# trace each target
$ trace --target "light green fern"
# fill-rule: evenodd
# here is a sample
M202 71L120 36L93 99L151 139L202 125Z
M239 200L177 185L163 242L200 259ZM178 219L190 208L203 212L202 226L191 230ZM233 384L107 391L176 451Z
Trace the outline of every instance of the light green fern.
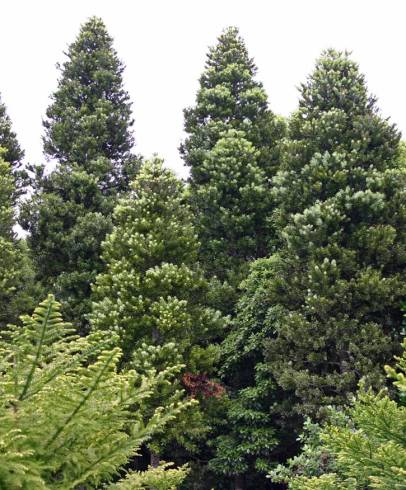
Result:
M175 402L165 408L159 406L146 417L144 409L148 400L162 382L170 382L182 367L177 365L156 373L153 368L141 374L133 370L118 372L117 367L121 357L121 350L113 346L115 339L98 332L85 338L74 335L71 326L62 320L60 306L51 295L35 310L32 317L23 317L23 327L12 327L0 337L0 488L37 490L44 489L92 489L113 481L118 473L144 442L187 407L189 402ZM186 469L169 469L165 466L142 473L131 473L120 483L114 484L118 488L151 488L147 486L127 486L138 480L142 482L151 480L156 489L173 489L185 476ZM160 479L174 482L172 486L159 486Z

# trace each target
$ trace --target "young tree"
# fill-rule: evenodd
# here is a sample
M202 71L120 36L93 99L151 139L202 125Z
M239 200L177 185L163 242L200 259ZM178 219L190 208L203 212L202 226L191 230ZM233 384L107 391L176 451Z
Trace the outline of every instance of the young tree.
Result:
M77 39L70 46L67 53L68 60L60 67L61 75L44 123L45 130L44 150L48 157L58 160L56 170L47 176L44 167L36 170L35 193L25 207L22 218L23 227L30 232L29 242L35 257L39 278L47 289L53 290L62 302L67 319L84 322L84 316L90 309L90 285L101 270L100 247L102 241L111 227L111 214L119 193L125 191L138 166L138 159L131 154L133 144L131 110L128 93L123 88L122 74L124 68L112 46L112 41L102 21L97 18L90 18L82 27Z
M404 296L406 244L406 173L399 163L399 132L380 116L374 99L368 95L364 77L348 54L329 50L320 57L313 73L302 87L299 109L290 122L290 139L287 143L280 171L274 179L275 195L279 205L276 217L283 243L281 250L269 261L269 271L261 287L267 290L266 332L266 358L272 374L289 399L292 411L304 415L322 416L324 406L345 404L356 389L359 379L365 375L368 385L379 386L384 381L378 367L390 359L396 347L401 328L400 306ZM261 332L261 325L252 325L252 330ZM262 307L253 303L252 310Z
M146 420L144 412L147 401L161 381L170 382L179 367L172 367L160 372L151 369L146 377L132 370L118 373L117 368L121 354L120 348L112 347L114 340L94 333L86 338L73 335L72 325L63 322L60 312L60 306L51 295L36 308L33 315L23 317L23 327L11 326L8 332L2 332L0 339L1 366L0 383L1 387L0 406L2 449L0 453L0 486L7 489L28 488L36 490L48 489L97 488L109 484L110 489L147 488L153 483L155 489L174 490L185 477L186 468L165 471L166 466L141 473L128 473L122 481L112 483L144 442L187 407L187 402L159 408Z
M285 127L268 108L267 97L262 84L255 79L257 69L246 48L236 28L227 28L219 38L216 46L210 49L207 59L206 68L201 77L195 107L185 110L185 129L188 136L180 150L186 163L190 168L190 201L195 212L197 229L202 243L201 254L202 262L209 275L216 275L223 282L226 278L235 287L241 279L241 269L246 261L267 254L272 231L267 220L272 204L269 199L269 178L273 176L279 163L277 145Z
M218 348L213 343L222 333L222 319L218 313L205 306L207 284L196 263L199 244L193 227L191 212L185 201L182 183L168 170L163 167L159 159L145 163L133 184L131 193L120 201L114 212L115 227L103 245L103 259L106 264L106 271L98 276L94 288L94 301L90 320L93 330L109 330L119 335L119 345L124 351L124 362L131 362L133 351L141 347L145 350L152 345L164 346L170 343L175 343L181 362L185 365L183 383L193 397L215 396L220 388L207 378L217 357ZM194 428L190 414L183 429L186 433ZM175 434L168 431L168 435L182 441L182 430ZM170 358L156 358L153 362L166 364ZM170 388L163 397L169 396L176 383ZM197 393L192 391L197 386Z

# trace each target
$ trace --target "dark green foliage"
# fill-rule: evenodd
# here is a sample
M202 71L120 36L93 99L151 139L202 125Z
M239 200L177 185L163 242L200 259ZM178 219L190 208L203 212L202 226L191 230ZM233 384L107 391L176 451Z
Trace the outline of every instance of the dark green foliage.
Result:
M181 148L185 162L190 168L190 200L196 215L196 225L202 245L201 252L202 262L210 275L215 275L223 282L226 278L235 288L241 279L246 261L262 256L266 253L272 234L267 218L271 205L268 179L275 174L278 161L277 143L283 133L283 125L268 108L267 97L261 83L255 80L256 68L236 28L227 28L218 40L218 44L209 51L205 70L201 77L195 107L185 110L185 129L188 136Z
M24 206L21 221L25 229L30 232L29 242L34 254L39 279L48 290L52 290L62 302L66 317L73 321L81 321L82 329L86 324L84 315L90 311L90 285L101 270L100 249L101 243L111 228L111 215L119 193L128 189L128 183L138 166L138 161L131 153L133 139L130 129L132 125L129 97L123 88L122 77L123 66L112 46L112 41L101 19L92 18L82 26L77 39L69 48L60 79L45 121L46 135L44 139L44 148L47 155L58 160L57 169L47 176L42 168L36 168L35 192L30 201Z
M246 137L259 152L260 166L266 169L271 175L274 171L278 161L270 158L270 149L275 145L275 129L281 129L280 125L268 108L267 97L261 83L255 80L257 69L253 61L249 56L244 42L235 27L230 27L219 37L217 45L211 48L208 54L205 69L200 78L200 88L197 95L195 107L185 109L185 130L189 136L181 147L181 151L186 163L191 169L191 182L196 185L207 182L209 176L204 166L207 152L212 149L225 132L231 129L243 131Z
M25 242L17 239L13 229L15 222L14 211L12 206L15 193L15 179L11 172L11 165L3 160L0 153L0 332L9 323L16 322L20 315L29 311L32 307L38 292L34 282L34 273Z
M44 139L44 151L50 157L55 159L61 164L75 163L92 174L96 172L94 161L101 157L108 159L113 164L104 180L105 186L114 186L127 185L129 165L134 158L131 152L134 142L130 129L133 124L129 94L124 90L122 75L125 67L118 58L113 46L113 41L101 19L93 17L84 24L76 40L68 47L67 60L60 68L62 75L58 83L58 88L52 97L53 102L47 109L44 124L46 132Z
M266 255L270 243L271 227L265 218L271 207L271 195L265 171L258 165L257 160L259 153L246 137L245 132L229 129L217 142L204 161L204 168L210 176L204 184L192 185L190 191L193 205L198 211L197 223L202 243L201 259L210 275L216 275L222 280L227 279L231 284L238 285L246 270L248 261Z
M0 100L0 147L6 151L2 155L4 160L10 164L13 171L20 169L24 155L24 153L19 144L15 133L12 129L12 124L7 112L5 104Z
M397 358L398 363L396 369L386 366L386 371L398 390L397 401L390 398L385 390L375 393L370 389L366 390L363 382L352 404L342 412L332 412L326 425L322 427L312 424L307 425L312 428L313 437L306 436L302 454L290 461L286 468L280 467L270 475L274 481L284 481L289 484L288 488L292 490L338 490L401 489L405 488L406 464L406 408L404 403L406 391L406 341L403 345L404 352L402 357Z
M325 405L346 403L350 393L356 390L358 380L364 375L369 385L380 386L383 381L379 366L392 357L401 328L400 306L404 293L406 254L406 173L397 164L399 135L395 128L379 116L374 99L368 96L364 78L347 54L327 50L318 61L314 72L302 88L300 106L290 123L290 139L286 144L281 169L274 180L276 198L279 205L277 219L283 243L280 251L272 258L266 282L268 308L265 327L272 325L272 332L267 344L267 359L273 375L291 402L292 411L321 417ZM261 326L254 325L253 330L261 331Z
M223 377L232 388L230 395L227 424L222 435L215 440L216 454L214 460L210 464L220 473L237 474L238 470L256 484L256 488L267 488L266 473L270 464L283 459L297 449L294 430L300 421L291 416L289 403L285 406L282 390L277 386L267 364L264 360L263 349L264 341L272 335L273 325L266 316L271 305L268 298L269 292L267 287L270 276L272 258L256 260L252 265L249 277L241 284L242 294L236 309L236 316L233 320L231 330L222 347L221 370Z
M2 158L10 164L12 173L15 180L15 188L13 192L13 203L15 204L18 198L23 192L23 188L27 181L27 174L23 165L24 152L20 146L15 133L12 128L11 120L7 113L6 107L0 98L0 147L2 150Z
M375 98L369 95L364 77L347 52L325 51L300 91L299 108L286 123L270 111L264 87L256 78L257 70L236 27L227 28L209 51L194 106L184 111L186 138L179 150L191 174L186 186L155 157L143 165L133 151L131 102L123 84L123 68L102 19L94 17L85 22L61 65L59 83L44 117L44 152L50 165L23 167L23 156L4 104L0 102L0 489L72 489L241 490L287 487L291 490L353 490L406 488L405 399L406 357L398 358L398 370L386 368L399 392L390 398L381 369L399 350L406 326L402 317L406 279L406 145L395 126L380 115ZM15 205L20 204L19 222L28 233L26 241L15 234ZM19 315L30 310L44 290L51 293L31 317ZM27 200L19 200L30 177L32 188ZM174 461L179 467L173 468L160 459Z
M213 441L212 445L215 449L214 457L209 461L209 466L214 472L228 476L248 475L252 481L265 481L264 477L260 478L256 473L265 473L269 468L269 460L277 443L276 432L273 426L269 406L271 402L269 398L273 385L272 381L261 372L261 366L257 366L257 376L255 385L247 387L238 391L235 396L231 396L226 407L227 423L222 434Z

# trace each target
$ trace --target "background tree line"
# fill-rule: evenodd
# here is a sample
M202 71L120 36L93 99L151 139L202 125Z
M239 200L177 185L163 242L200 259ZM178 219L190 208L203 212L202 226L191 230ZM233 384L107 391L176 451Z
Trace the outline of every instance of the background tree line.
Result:
M399 369L386 368L397 388L388 383L383 369L402 353L402 310L406 280L406 152L396 125L383 118L360 70L348 52L324 51L300 90L299 107L287 120L272 113L254 62L236 28L227 28L208 52L194 106L184 110L186 137L179 150L191 173L186 183L178 179L157 156L148 162L135 152L130 98L123 86L123 67L102 19L90 18L70 47L44 121L44 154L57 164L51 172L46 165L26 164L4 104L0 104L0 321L4 366L1 372L3 435L6 445L0 451L0 482L10 488L99 488L106 482L114 488L248 489L252 488L333 489L401 488L406 477L406 440L404 424L404 359L398 358ZM367 464L364 448L372 446L382 455ZM13 232L17 219L27 234L24 240ZM52 419L53 436L43 428ZM39 406L45 418L37 421Z

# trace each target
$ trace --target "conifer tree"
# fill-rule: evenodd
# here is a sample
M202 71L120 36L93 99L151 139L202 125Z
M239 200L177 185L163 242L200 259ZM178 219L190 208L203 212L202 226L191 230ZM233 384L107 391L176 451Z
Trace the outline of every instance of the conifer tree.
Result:
M379 115L374 98L368 95L364 77L348 54L329 50L320 57L313 73L302 87L300 104L290 123L290 139L286 145L281 168L274 180L275 196L279 205L276 219L282 239L282 249L270 259L260 287L267 294L252 297L251 311L260 313L252 315L250 328L243 326L248 335L264 339L269 369L289 402L291 412L322 417L325 405L344 405L357 387L358 380L365 375L367 385L378 386L384 381L379 366L390 359L401 331L401 303L404 293L406 250L406 173L399 163L399 132Z
M20 169L22 165L22 160L24 156L24 152L19 145L16 135L12 128L12 124L5 105L0 98L0 146L5 151L2 155L4 160L10 164L13 171Z
M113 41L100 18L92 17L83 25L77 38L70 46L67 55L67 61L61 66L57 65L61 72L57 90L52 97L52 104L47 108L44 124L45 131L44 144L45 154L61 164L76 163L91 173L98 172L93 163L101 157L110 161L111 167L104 177L103 182L105 186L111 185L120 186L122 178L126 182L134 157L131 152L134 142L131 130L133 124L129 94L124 90L122 76L124 67L113 47Z
M13 206L13 198L15 194L15 180L11 172L11 164L3 160L0 152L0 331L9 323L16 322L20 314L25 313L31 308L35 291L33 280L33 271L24 242L18 240L13 230L15 224L15 220Z
M266 255L272 233L266 218L272 206L269 199L269 178L274 175L278 162L277 143L283 133L283 125L268 108L267 97L262 84L255 79L257 69L246 48L236 28L227 28L219 38L216 46L210 49L194 107L185 110L185 129L188 136L180 149L186 164L190 169L190 200L195 211L197 228L202 245L201 254L203 264L210 275L216 274L221 281L227 279L235 287L241 278L240 270L246 260Z
M13 192L13 201L15 202L20 193L23 186L26 175L25 171L23 169L23 164L24 152L20 146L15 133L12 128L11 120L7 113L6 105L2 101L0 96L0 146L3 150L2 157L4 161L9 163L11 167L11 170L15 180L15 185L16 189Z
M29 243L35 255L39 278L47 289L53 290L62 302L67 319L74 321L84 318L90 307L90 285L101 270L100 247L102 241L111 227L111 214L119 193L127 190L129 181L133 177L139 161L130 153L133 145L131 110L128 93L124 90L122 76L124 67L118 58L109 35L102 21L97 18L91 18L83 25L77 38L70 46L67 53L67 61L60 67L61 75L56 92L52 95L52 103L46 111L44 149L47 156L57 161L57 168L49 175L44 174L44 167L37 169L34 185L35 193L24 209L22 223L25 229L30 232Z
M220 318L217 314L204 306L204 298L207 293L207 284L196 265L198 244L192 222L192 215L186 203L182 184L171 172L163 167L160 159L154 159L143 166L132 187L131 193L120 201L114 212L114 229L104 243L102 256L107 268L105 272L98 275L94 288L94 303L90 318L93 328L102 330L116 328L121 340L120 344L128 360L138 345L143 342L158 344L173 341L177 343L180 352L185 352L202 343L208 344L212 330L218 327Z
M229 28L219 37L217 45L210 49L194 107L185 110L185 129L188 136L180 150L190 170L189 189L191 207L194 212L196 227L201 244L200 259L208 277L212 278L210 300L224 312L233 316L238 295L238 286L247 273L249 261L265 256L273 249L275 239L271 216L273 205L270 182L278 167L280 141L284 134L284 124L268 108L267 96L261 83L256 80L257 69L235 27ZM218 429L219 437L214 441L215 453L209 465L217 474L235 477L237 486L242 485L243 475L262 463L264 458L275 445L274 430L268 427L268 415L255 400L258 390L249 387L240 393L241 397L234 396L243 383L237 378L244 377L244 370L234 377L225 377L229 385L230 396L223 416L228 422Z
M141 347L145 350L147 346L175 344L184 368L183 384L186 389L198 388L196 392L188 391L194 397L215 396L222 389L207 377L212 372L218 349L212 343L221 336L222 320L219 313L205 306L208 290L207 283L197 265L198 242L192 223L191 211L185 202L183 184L168 170L164 169L160 160L156 159L144 164L133 184L131 193L120 201L114 212L114 228L104 243L102 257L106 264L106 271L98 276L94 288L94 301L90 319L93 330L111 330L119 335L119 345L124 351L124 362L130 363L134 350ZM183 431L191 430L193 425L190 414ZM156 358L155 363L169 362L169 358Z

